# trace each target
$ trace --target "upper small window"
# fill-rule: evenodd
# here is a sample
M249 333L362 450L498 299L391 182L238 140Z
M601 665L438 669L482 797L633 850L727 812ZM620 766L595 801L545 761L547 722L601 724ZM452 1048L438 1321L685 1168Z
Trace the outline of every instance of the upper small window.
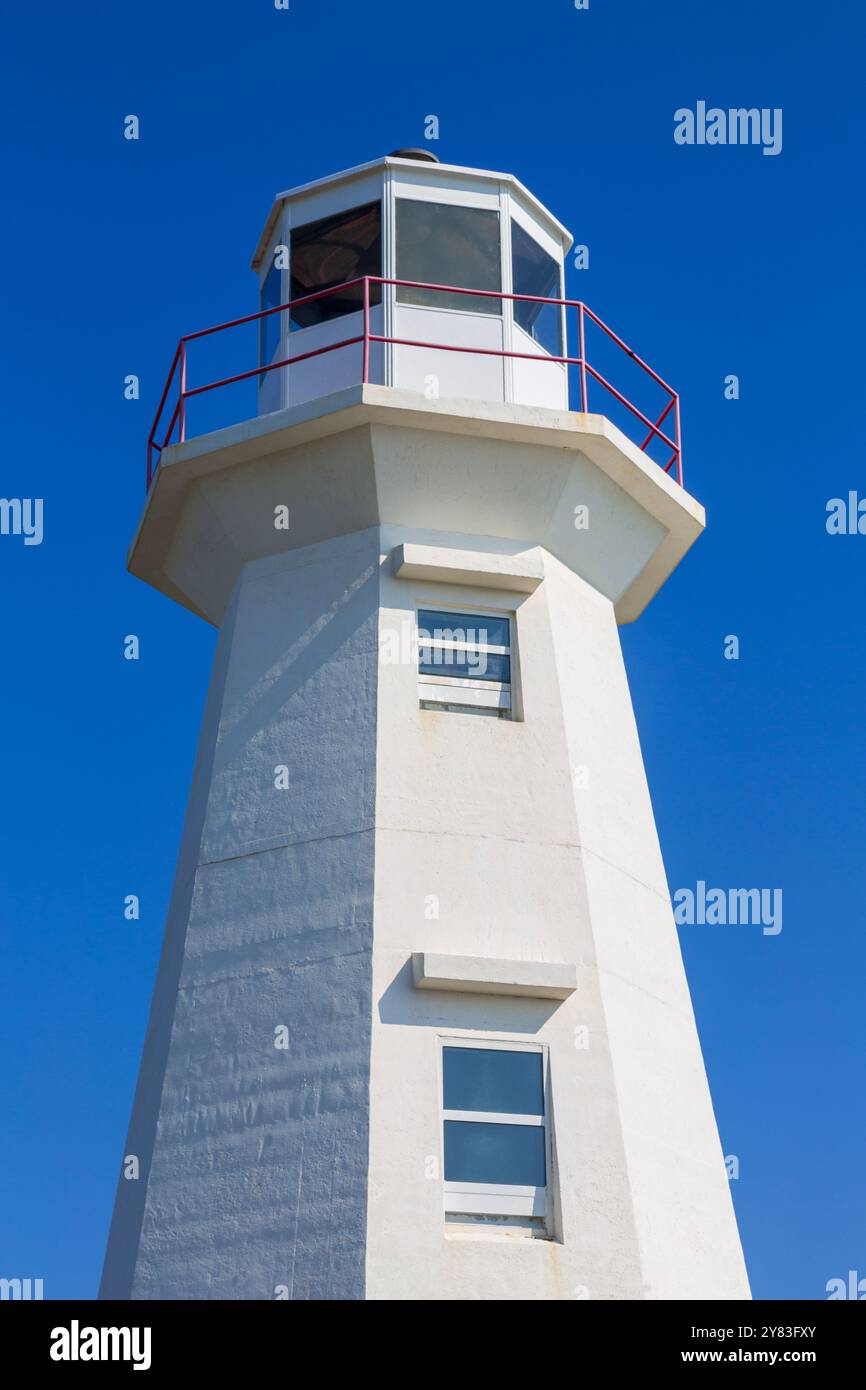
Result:
M364 276L381 276L381 204L372 203L292 229L290 239L291 297L292 301ZM327 296L291 310L291 328L296 329L316 325L361 309L364 301L363 284L357 284L343 292ZM370 303L381 303L381 286L375 283L371 286Z
M541 298L560 298L560 268L558 262L552 257L517 223L511 220L513 293ZM563 356L562 321L561 305L515 300L513 304L515 323L552 356Z
M259 354L261 367L269 365L275 358L280 343L280 324L283 316L278 313L271 313L259 320ZM260 298L260 310L276 308L281 302L281 288L282 276L279 268L273 263L261 287ZM269 373L260 378L261 382L267 381L273 374Z
M499 213L495 211L399 198L396 203L396 274L398 279L490 291L502 291ZM502 314L501 299L439 292L433 290L398 287L397 302L492 315Z
M442 1050L443 1080L444 1174L446 1212L505 1216L544 1217L547 1211L547 1154L543 1052L539 1050L446 1045Z
M419 694L422 707L445 706L510 715L512 705L511 640L511 620L505 616L421 609L418 613L418 650Z

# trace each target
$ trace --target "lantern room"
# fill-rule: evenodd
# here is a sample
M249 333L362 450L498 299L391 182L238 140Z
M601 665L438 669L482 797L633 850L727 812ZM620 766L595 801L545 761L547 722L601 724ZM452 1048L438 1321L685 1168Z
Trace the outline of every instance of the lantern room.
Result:
M562 300L564 258L573 240L565 227L512 175L442 164L428 150L401 150L387 157L282 193L276 198L252 260L260 281L260 310L269 312L259 322L258 414L268 414L367 381L436 397L449 397L568 409L567 365L557 360L567 355L565 312Z

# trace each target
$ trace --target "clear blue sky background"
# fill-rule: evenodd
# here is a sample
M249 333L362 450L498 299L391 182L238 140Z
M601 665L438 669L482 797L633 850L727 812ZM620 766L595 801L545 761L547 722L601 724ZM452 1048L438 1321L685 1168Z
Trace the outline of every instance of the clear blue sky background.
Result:
M38 548L1 536L2 646L0 1275L44 1277L46 1297L95 1296L215 639L210 628L125 573L125 552L143 502L143 443L178 333L257 308L249 257L275 191L422 140L424 116L439 115L443 160L516 172L591 250L591 269L567 281L683 392L687 485L708 509L709 531L643 617L622 634L670 884L783 888L784 931L772 939L749 927L682 927L682 940L724 1147L741 1161L734 1194L756 1297L823 1298L827 1279L866 1266L864 1231L864 581L866 538L826 535L826 500L866 484L863 456L863 9L840 0L730 0L726 5L600 0L578 13L570 0L443 0L415 7L388 0L292 0L288 14L261 0L71 6L53 1L8 12L3 24L3 438L0 495L45 498L45 541ZM784 150L774 159L753 148L677 148L673 111L698 101L784 108ZM143 921L124 922L123 896L141 894ZM124 634L140 634L142 660L122 660ZM123 400L123 377L140 373L142 401ZM121 138L125 114L140 115L140 142ZM727 633L741 637L740 662L722 659ZM725 374L741 376L741 400L724 400Z

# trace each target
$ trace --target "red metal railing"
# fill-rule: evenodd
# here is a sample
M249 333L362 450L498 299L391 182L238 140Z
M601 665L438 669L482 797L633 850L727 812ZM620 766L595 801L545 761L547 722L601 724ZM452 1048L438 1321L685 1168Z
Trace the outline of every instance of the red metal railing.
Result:
M168 446L177 425L179 443L186 439L186 405L191 398L303 362L312 358L358 344L362 346L361 383L368 384L370 376L370 344L377 343L573 366L579 369L580 411L588 412L588 377L592 378L649 430L639 447L644 451L656 438L672 453L663 470L669 473L675 464L678 483L683 484L680 406L680 396L582 301L539 297L381 277L370 276L357 278L304 297L183 336L179 341L148 440L147 459L147 487L154 476L153 456ZM445 294L548 305L578 310L578 356L563 356L402 338L371 332L371 285L420 289ZM187 346L194 341L306 305L362 285L362 331L354 336L194 387L187 386ZM586 319L599 328L638 367L669 396L659 417L654 421L630 401L588 361L586 346ZM175 376L179 377L177 400L161 443L156 439ZM672 438L661 428L672 411L674 421Z

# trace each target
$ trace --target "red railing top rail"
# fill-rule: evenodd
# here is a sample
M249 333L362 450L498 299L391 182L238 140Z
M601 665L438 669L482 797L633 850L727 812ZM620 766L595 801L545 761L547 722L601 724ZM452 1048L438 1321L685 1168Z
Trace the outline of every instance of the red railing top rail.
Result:
M296 299L183 335L179 340L148 440L147 487L153 478L153 450L162 453L180 420L180 440L185 439L185 403L192 397L350 346L363 344L363 383L368 383L370 342L570 365L580 368L581 411L588 410L587 373L648 428L649 433L640 446L644 451L655 437L673 452L664 472L669 472L676 462L678 482L682 485L682 457L679 396L668 383L581 300L535 296L492 290L485 290L378 276L358 277ZM437 293L556 306L579 311L579 356L521 352L502 349L413 340L370 332L370 285L427 290ZM298 308L358 286L363 286L363 331L355 336L189 389L186 384L186 350L189 343L208 336ZM587 360L585 345L585 321L588 317L598 328L671 398L655 423L621 393ZM161 444L155 438L178 366L180 370L179 396ZM673 409L675 419L673 440L660 428Z

